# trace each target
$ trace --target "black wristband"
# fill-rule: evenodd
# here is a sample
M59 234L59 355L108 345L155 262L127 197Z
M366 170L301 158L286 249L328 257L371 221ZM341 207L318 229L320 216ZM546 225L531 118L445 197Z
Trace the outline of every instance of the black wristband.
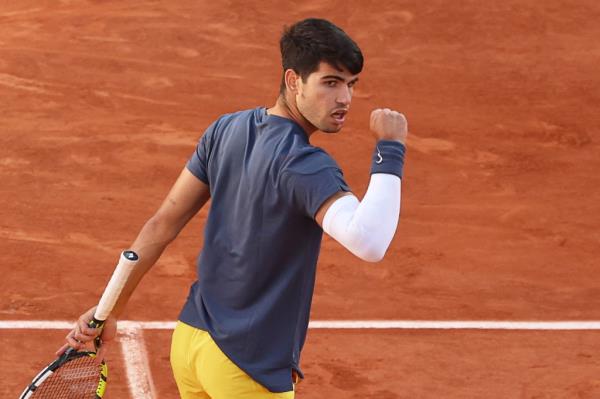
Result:
M406 149L405 145L397 141L383 140L378 141L374 151L372 159L371 174L380 173L392 174L402 178L404 161Z

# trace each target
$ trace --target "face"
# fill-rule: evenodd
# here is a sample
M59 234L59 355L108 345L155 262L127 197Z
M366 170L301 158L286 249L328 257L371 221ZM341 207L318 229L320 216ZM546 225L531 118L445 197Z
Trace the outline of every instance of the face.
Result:
M345 68L341 71L327 63L321 62L317 71L310 74L304 83L298 75L295 94L296 104L299 112L309 123L319 130L329 133L336 133L342 128L349 110L354 86L358 80L358 75L353 75Z

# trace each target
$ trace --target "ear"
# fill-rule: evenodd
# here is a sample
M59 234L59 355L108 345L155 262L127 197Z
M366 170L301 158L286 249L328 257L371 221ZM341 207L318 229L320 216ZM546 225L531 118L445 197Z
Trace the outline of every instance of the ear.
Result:
M301 77L292 69L288 69L285 71L284 78L287 90L291 93L296 94L298 94L299 79L300 81Z

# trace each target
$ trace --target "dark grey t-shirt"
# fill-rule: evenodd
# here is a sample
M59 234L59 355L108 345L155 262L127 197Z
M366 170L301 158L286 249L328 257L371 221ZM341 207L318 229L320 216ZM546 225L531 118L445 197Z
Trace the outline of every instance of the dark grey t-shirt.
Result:
M299 371L299 356L305 340L315 280L316 266L323 232L313 217L326 199L340 191L349 191L339 167L326 152L309 144L306 134L298 124L286 118L268 115L263 107L222 116L207 129L187 165L192 174L210 186L211 206L205 229L204 246L198 260L198 280L192 286L186 303L180 315L181 321L209 332L217 344L230 359L257 381L273 392L292 391L291 369Z

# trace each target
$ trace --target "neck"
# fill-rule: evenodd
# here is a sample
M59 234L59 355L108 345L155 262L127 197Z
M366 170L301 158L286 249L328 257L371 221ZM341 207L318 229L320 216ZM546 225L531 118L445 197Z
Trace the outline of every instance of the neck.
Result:
M301 126L308 137L309 137L318 129L313 125L302 115L298 109L294 99L289 99L284 95L280 95L273 107L267 109L267 114L283 117L294 121Z

